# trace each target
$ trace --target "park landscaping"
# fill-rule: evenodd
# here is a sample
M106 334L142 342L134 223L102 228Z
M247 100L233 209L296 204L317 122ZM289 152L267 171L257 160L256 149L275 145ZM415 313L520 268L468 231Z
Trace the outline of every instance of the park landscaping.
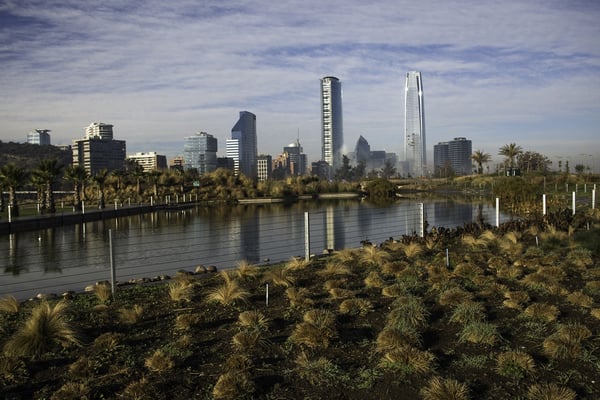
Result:
M113 298L109 285L99 282L92 293L68 294L65 298L39 299L22 303L10 297L0 300L0 391L6 399L442 399L600 399L600 214L594 208L584 213L558 212L535 220L514 220L497 228L481 223L450 229L433 229L424 237L403 237L378 244L365 243L359 248L342 250L305 260L296 257L281 265L257 266L242 261L231 269L215 272L200 264L196 271L181 271L164 283L118 287Z

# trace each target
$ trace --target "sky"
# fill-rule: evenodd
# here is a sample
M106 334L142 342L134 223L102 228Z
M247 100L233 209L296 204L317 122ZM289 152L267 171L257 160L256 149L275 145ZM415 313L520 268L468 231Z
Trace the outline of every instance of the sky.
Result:
M115 139L126 140L128 154L153 151L172 157L183 153L184 138L202 130L217 137L221 156L240 111L250 111L257 116L258 153L276 155L298 138L311 162L321 158L320 78L334 75L342 81L345 152L353 151L360 134L370 143L372 149L403 154L404 84L407 71L420 70L423 80L428 158L432 162L433 145L461 136L471 140L473 149L487 152L497 160L500 146L513 142L525 149L546 155L556 168L559 160L585 164L600 173L600 0L505 0L501 1L309 0L168 0L127 1L121 0L0 0L0 139L4 141L26 142L27 133L34 129L50 129L52 144L71 144L74 139L84 138L84 127L93 122L113 123Z

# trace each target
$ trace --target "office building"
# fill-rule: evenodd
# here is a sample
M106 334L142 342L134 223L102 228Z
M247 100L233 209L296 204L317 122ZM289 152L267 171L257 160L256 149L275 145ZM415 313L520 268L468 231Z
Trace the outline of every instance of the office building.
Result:
M139 152L132 155L127 156L127 160L131 160L135 162L139 165L143 167L144 172L149 172L155 170L161 170L167 168L166 156L157 154L156 152Z
M234 173L237 176L240 172L240 141L237 139L226 139L226 158L232 161L232 165Z
M408 172L411 176L422 176L426 174L426 146L425 123L425 117L423 95L423 87L421 73L416 71L411 71L406 74L405 91L405 111L404 115L405 119L404 134L404 160L407 164Z
M329 178L331 178L337 169L339 169L342 165L343 129L342 102L342 92L341 83L338 78L330 76L321 79L321 111L322 133L322 153L321 160L327 163L330 167Z
M232 157L235 154L234 148L235 146L233 141L237 140L237 159L236 174L241 173L252 179L257 178L257 144L256 115L247 111L240 111L238 120L231 131L231 140L227 140L227 157L230 157L229 153L231 144Z
M457 137L451 141L445 142L441 142L434 146L434 161L435 175L441 177L446 177L452 175L470 175L472 172L472 142L463 137Z
M196 169L201 176L217 169L217 151L218 143L216 138L212 135L205 132L199 132L192 136L184 137L184 149L183 153L185 169Z
M287 154L287 166L290 175L295 176L300 176L306 174L307 166L307 156L303 153L303 149L298 139L297 141L286 146L283 149L284 154Z
M122 140L113 140L113 125L100 123L93 123L85 129L85 135L84 139L77 139L73 141L72 149L73 159L73 166L83 166L90 175L94 175L101 170L106 169L107 171L120 170L124 169L126 154L126 142Z
M27 143L31 144L44 145L51 145L50 134L51 130L45 129L36 129L28 133L27 138Z
M257 175L259 181L265 181L271 178L272 168L272 157L269 155L259 155L257 159Z

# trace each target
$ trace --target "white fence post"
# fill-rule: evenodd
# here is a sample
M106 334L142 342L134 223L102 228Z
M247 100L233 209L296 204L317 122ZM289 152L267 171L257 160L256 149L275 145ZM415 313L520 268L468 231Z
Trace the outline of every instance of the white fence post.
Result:
M596 190L595 187L592 191L592 195L591 206L592 209L595 209L596 194Z
M424 206L423 202L418 204L419 208L419 237L424 237Z
M499 219L499 212L500 202L499 197L496 197L496 227L499 227L500 224Z
M112 238L112 230L110 229L108 230L109 240L109 248L110 268L111 290L113 298L114 298L115 293L116 279L116 273L114 259L113 243Z
M306 262L310 261L310 232L309 217L309 213L305 211L304 215L305 229L305 260Z
M572 214L575 215L576 211L576 192L572 192Z
M12 207L10 203L8 206L8 222L11 223L12 221Z
M543 194L543 215L544 217L547 213L547 209L546 206L547 208L546 198L546 194Z

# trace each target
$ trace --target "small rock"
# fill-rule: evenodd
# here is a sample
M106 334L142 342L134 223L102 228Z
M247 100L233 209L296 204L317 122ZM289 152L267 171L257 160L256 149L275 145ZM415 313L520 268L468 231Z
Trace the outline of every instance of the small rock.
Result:
M70 300L74 298L75 292L73 291L67 291L63 293L62 294L61 296L65 299Z
M195 269L195 273L207 273L207 269L206 267L202 265L198 265Z
M209 272L213 273L217 271L217 267L213 265L207 267L207 272Z

